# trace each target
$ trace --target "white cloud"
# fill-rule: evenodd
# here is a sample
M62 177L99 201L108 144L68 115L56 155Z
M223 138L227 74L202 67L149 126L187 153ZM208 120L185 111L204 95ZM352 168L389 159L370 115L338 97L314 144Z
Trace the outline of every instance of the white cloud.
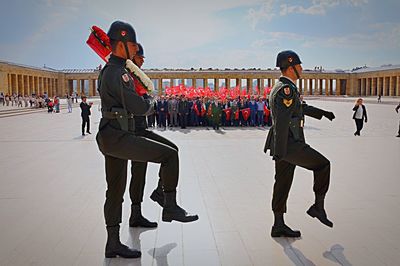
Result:
M309 15L325 15L329 9L334 7L340 5L344 4L354 6L361 6L367 4L369 0L313 0L307 5L294 5L290 4L285 1L271 0L265 0L263 4L260 5L256 8L250 8L248 11L248 18L251 23L251 27L254 29L259 22L264 21L269 21L277 15L275 9L279 9L279 16L285 16L293 13ZM280 4L279 8L274 5Z
M274 12L274 8L275 0L265 0L258 9L252 8L249 9L246 18L250 21L252 29L255 29L256 25L260 22L259 21L265 20L270 21L275 16Z

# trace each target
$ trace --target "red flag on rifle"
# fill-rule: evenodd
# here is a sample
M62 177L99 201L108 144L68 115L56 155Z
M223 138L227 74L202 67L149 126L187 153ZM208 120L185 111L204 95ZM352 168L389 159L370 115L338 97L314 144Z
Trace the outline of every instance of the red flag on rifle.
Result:
M91 35L90 33L88 40L85 42L106 62L108 62L109 55L111 54L111 47L109 38L105 32L103 30L96 26L92 26L91 31Z

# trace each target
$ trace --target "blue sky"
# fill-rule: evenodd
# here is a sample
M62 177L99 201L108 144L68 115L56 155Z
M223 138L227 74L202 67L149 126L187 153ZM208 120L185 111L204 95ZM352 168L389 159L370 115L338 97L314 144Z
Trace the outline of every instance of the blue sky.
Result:
M92 25L96 25L107 31L110 24L117 19L129 22L134 26L139 42L144 45L146 58L144 68L254 68L274 68L276 55L280 50L291 49L297 51L303 62L303 67L312 69L316 66L322 66L326 69L350 69L356 66L379 66L385 64L400 64L400 0L314 0L310 1L246 0L204 0L200 1L184 0L121 0L117 1L41 0L32 1L28 0L2 0L0 12L0 60L15 62L35 66L48 66L56 69L71 68L93 68L103 62L85 43Z

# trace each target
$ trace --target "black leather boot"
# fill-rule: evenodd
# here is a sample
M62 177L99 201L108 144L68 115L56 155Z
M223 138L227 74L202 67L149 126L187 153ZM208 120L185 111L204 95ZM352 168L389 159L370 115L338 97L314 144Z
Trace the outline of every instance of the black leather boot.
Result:
M191 222L195 221L199 219L198 215L193 215L189 214L182 208L177 205L176 200L176 191L172 191L174 192L164 192L165 201L164 202L164 206L162 214L162 220L165 222L172 222L173 220L178 221L184 223Z
M155 222L151 222L144 217L143 216L141 212L141 206L139 205L133 205L132 203L131 208L131 215L129 221L129 226L132 227L138 227L151 228L155 228L157 227L157 223Z
M297 238L301 236L301 235L300 231L294 230L293 230L284 223L283 213L274 213L274 224L271 230L271 237L288 237Z
M119 226L116 226L112 227L107 227L107 235L108 233L107 241L105 249L105 257L108 258L113 258L117 256L124 258L136 258L141 257L141 252L139 251L130 249L128 246L124 245L120 242L119 231L120 227Z
M307 210L307 214L314 218L317 218L320 222L329 227L333 227L333 223L327 218L327 215L324 209L319 208L314 204Z
M162 188L158 186L152 193L150 197L153 201L157 202L161 207L164 207L164 196Z
M283 224L284 225L274 225L271 230L271 237L287 237L296 238L301 237L301 232L297 230L293 230L289 227L287 225Z

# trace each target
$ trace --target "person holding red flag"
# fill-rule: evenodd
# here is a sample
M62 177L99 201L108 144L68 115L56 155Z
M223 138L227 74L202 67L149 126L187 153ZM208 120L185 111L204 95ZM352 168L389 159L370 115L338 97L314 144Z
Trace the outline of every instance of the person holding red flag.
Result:
M107 34L110 39L112 53L106 65L99 74L99 90L102 106L102 114L96 139L99 149L105 157L105 167L107 187L104 209L104 214L107 232L107 240L105 250L105 258L112 258L118 256L128 258L136 258L141 256L141 251L133 250L121 243L119 234L122 217L122 207L127 178L126 170L128 160L142 162L151 162L160 164L159 174L162 180L162 192L163 200L162 221L166 222L177 221L186 223L198 220L198 216L189 214L177 204L177 190L179 175L179 159L178 150L152 139L142 136L138 136L135 126L135 116L143 116L148 114L152 111L154 103L153 97L147 94L140 96L135 89L134 81L127 68L127 59L132 59L139 49L136 39L136 32L130 24L120 21L115 21L111 25Z

